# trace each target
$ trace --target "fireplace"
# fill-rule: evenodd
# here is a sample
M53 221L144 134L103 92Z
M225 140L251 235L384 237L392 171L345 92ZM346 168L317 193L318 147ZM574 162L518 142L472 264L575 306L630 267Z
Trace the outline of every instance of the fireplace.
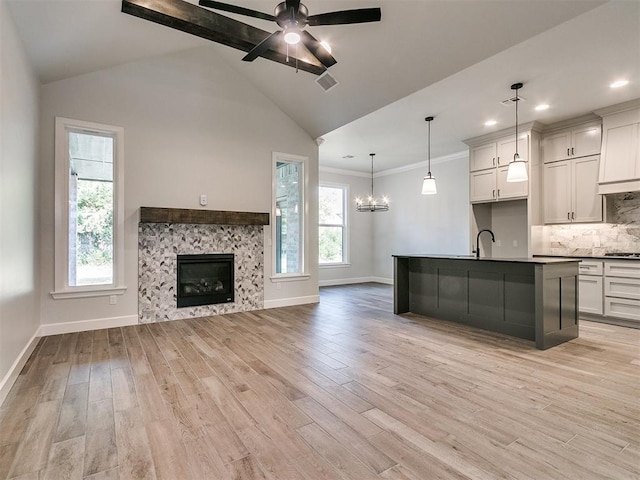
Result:
M195 255L177 255L177 308L186 307L234 302L234 254L199 254Z

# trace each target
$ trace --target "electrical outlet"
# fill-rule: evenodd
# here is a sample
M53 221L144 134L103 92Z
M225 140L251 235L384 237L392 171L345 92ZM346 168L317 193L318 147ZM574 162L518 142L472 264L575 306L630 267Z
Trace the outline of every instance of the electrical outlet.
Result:
M114 305L117 304L117 296L115 295L111 295L109 298L109 303L110 305Z
M206 206L208 203L208 199L206 194L201 194L200 197L200 205L202 206Z
M282 283L278 282L276 284L276 289L280 290L281 288L281 284Z
M497 247L501 247L501 240L496 240L496 245Z
M513 247L518 247L518 242L517 240L513 240Z

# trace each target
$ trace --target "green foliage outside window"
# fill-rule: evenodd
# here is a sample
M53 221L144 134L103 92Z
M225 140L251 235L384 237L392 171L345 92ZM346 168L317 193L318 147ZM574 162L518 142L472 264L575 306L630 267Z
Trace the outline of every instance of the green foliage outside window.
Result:
M113 182L77 180L77 259L79 265L107 265L112 263L113 259Z

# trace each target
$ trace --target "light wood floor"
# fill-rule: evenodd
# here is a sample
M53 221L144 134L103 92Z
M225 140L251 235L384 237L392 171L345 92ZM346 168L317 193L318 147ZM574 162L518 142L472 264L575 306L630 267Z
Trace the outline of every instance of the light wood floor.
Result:
M499 478L538 479L640 478L640 330L583 322L579 339L543 352L535 349L532 343L411 315L393 316L389 286L369 284L321 289L321 304L55 336L43 338L0 410L0 478L41 479L277 479L494 479Z

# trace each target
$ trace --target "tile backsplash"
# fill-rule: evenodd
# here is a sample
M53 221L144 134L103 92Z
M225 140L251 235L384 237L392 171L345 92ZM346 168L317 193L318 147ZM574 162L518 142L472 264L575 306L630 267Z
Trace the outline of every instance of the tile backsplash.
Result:
M535 254L550 255L600 256L606 253L623 252L640 252L640 193L634 192L607 196L607 223L575 224L551 225L533 227L532 236Z

